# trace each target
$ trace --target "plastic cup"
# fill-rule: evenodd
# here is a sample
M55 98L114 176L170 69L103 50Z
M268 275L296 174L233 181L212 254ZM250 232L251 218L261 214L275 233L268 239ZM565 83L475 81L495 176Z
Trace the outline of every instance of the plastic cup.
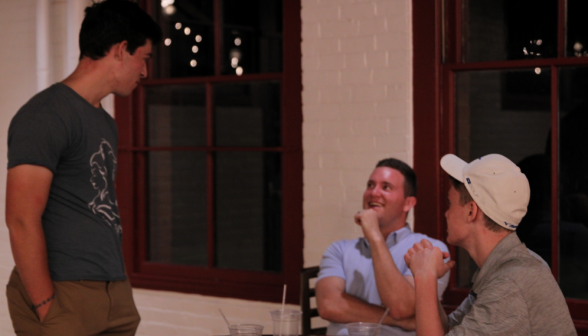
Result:
M359 323L350 323L346 325L350 336L379 336L381 328L381 324L373 323L357 322Z
M283 310L274 310L270 312L273 322L273 336L295 336L300 335L300 329L302 312L297 310L290 310L287 309Z
M229 326L230 334L232 336L261 336L264 327L262 325L250 324L233 324Z

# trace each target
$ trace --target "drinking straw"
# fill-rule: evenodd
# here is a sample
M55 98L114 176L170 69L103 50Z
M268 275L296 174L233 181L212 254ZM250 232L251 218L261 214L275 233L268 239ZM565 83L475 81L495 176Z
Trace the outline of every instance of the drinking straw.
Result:
M228 320L220 308L219 307L219 311L226 323L228 328L230 329L230 324Z
M385 312L381 318L378 324L381 325L384 319L388 313L390 309L388 307Z
M285 305L286 294L287 286L288 285L284 284L283 293L282 306L281 310L280 321L279 336L282 336L282 328L283 316Z

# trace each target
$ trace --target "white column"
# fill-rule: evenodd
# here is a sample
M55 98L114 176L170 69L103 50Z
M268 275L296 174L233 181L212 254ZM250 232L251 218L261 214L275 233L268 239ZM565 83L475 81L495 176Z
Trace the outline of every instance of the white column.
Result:
M49 33L50 28L49 23L49 0L37 0L37 7L36 20L37 24L36 29L36 51L37 73L37 90L42 91L50 85L50 71L49 67L50 63L50 56Z
M84 16L84 9L92 3L86 0L66 0L66 18L67 22L66 29L66 50L64 59L65 63L63 68L64 72L63 76L64 78L70 75L75 69L78 63L79 57L79 33Z
M113 94L108 94L103 100L102 98L101 104L104 110L110 114L114 119L115 116L114 102L114 98L115 98Z

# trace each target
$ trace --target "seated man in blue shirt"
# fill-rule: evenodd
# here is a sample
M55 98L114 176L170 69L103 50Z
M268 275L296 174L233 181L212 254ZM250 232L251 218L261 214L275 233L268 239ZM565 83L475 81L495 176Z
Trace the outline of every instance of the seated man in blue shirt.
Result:
M386 308L390 309L389 315L385 317L380 335L414 335L414 327L415 302L414 279L404 260L404 256L410 247L427 236L412 232L406 222L407 214L416 204L416 174L405 162L391 158L379 161L368 181L363 197L363 209L355 215L355 222L361 226L364 236L358 239L337 241L328 248L323 257L316 287L317 304L320 316L330 322L327 335L347 335L346 323L359 322L367 322L378 323ZM438 281L440 297L447 286L449 277L448 273ZM446 245L439 241L428 238L433 244L445 252L445 259L449 256Z

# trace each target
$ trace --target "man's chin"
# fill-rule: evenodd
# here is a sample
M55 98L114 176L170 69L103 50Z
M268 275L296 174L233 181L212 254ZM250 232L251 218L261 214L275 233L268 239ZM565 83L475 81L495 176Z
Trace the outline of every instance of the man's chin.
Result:
M446 240L447 243L453 246L458 246L458 244L459 242L453 237L448 233Z
M127 97L131 95L135 88L134 88L129 91L130 90L120 91L115 91L111 93L115 95L116 96L122 98Z

